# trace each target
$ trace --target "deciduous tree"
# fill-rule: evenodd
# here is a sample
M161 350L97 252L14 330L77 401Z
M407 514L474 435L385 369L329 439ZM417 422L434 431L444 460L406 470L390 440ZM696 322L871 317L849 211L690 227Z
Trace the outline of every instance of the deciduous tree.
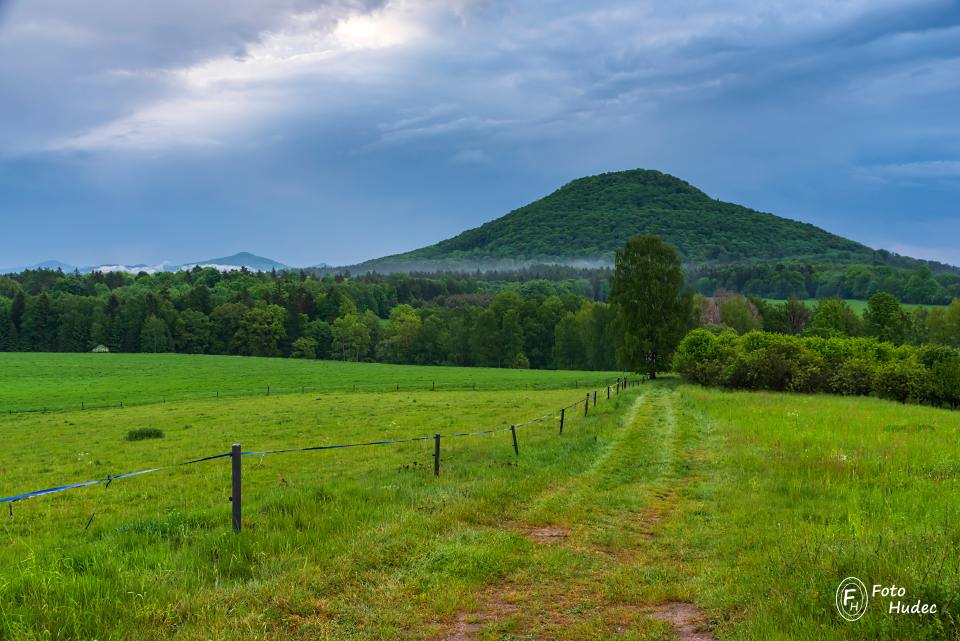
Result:
M611 288L611 301L615 306L621 334L620 348L618 354L621 362L634 371L646 373L654 379L657 372L668 368L673 351L686 332L693 324L692 293L685 288L680 256L675 248L654 235L632 237L616 255L616 265Z

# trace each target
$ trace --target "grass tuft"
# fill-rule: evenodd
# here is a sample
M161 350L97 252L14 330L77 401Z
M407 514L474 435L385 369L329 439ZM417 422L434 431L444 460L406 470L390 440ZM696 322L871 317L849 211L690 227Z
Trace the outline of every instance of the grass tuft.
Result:
M152 439L159 439L164 437L164 432L158 428L142 427L134 429L128 431L125 437L125 440L130 441L138 441Z

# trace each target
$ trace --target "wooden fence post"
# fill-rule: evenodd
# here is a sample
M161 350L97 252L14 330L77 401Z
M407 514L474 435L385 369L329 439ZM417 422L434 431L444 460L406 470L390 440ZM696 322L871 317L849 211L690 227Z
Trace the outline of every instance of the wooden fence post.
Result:
M585 398L585 407L584 416L587 416L588 414L590 398L589 392Z
M441 434L435 434L434 439L435 444L434 451L434 471L435 477L438 477L440 472L440 444Z
M593 400L594 408L596 405L597 397L597 393L595 389L593 392Z
M512 435L513 447L515 451L515 455L519 455L518 445L516 431L516 426L511 424L511 431Z
M607 400L611 399L610 398L611 393L611 389L609 385L607 387Z
M233 444L231 450L232 476L232 493L231 497L232 507L232 524L234 532L240 532L241 528L241 505L242 495L241 472L242 468L241 463L241 448L240 444Z
M563 432L564 423L565 415L565 408L561 408L560 421L560 434L564 433Z

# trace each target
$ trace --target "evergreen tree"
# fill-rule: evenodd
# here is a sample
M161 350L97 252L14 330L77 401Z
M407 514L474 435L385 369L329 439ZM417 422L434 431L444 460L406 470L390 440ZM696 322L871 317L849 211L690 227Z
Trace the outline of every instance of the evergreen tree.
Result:
M20 328L21 340L30 351L54 351L56 344L56 338L57 320L53 312L50 298L45 291L38 296L29 298Z
M17 290L13 300L10 312L11 321L18 332L22 330L22 320L25 313L26 305L25 296L21 290Z
M17 351L19 344L17 330L12 320L10 312L10 305L6 303L3 299L0 299L0 351L6 352Z
M191 288L184 300L185 309L191 309L209 316L213 308L211 293L209 288L205 284L201 283Z

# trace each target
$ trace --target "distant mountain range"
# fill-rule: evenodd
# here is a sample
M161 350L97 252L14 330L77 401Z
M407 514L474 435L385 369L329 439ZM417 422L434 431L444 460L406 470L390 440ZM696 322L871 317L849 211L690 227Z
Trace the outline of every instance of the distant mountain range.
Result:
M30 269L46 269L55 270L59 269L66 273L76 271L83 273L98 271L118 271L134 273L144 272L151 273L180 271L186 269L191 269L195 266L206 267L211 267L225 271L237 270L245 267L252 271L270 271L275 269L279 271L291 268L282 263L246 252L241 252L230 256L209 259L176 264L165 262L153 265L145 264L135 264L129 265L113 263L107 263L91 266L76 266L53 260L22 267L0 268L0 273L17 273Z
M555 263L579 266L609 266L628 238L640 234L655 234L679 248L687 267L778 261L842 264L884 264L905 269L926 265L933 271L958 271L953 266L899 256L828 232L816 226L716 200L679 178L654 170L635 169L576 179L545 197L471 230L430 246L341 268L352 273L495 269L513 269L536 263Z

